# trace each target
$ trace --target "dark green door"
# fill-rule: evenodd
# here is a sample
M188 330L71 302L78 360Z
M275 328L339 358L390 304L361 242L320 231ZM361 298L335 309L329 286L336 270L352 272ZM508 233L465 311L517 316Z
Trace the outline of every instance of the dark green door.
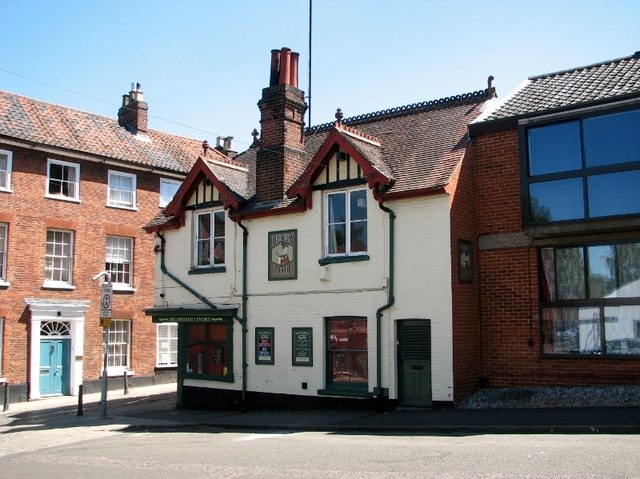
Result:
M405 406L431 407L432 402L431 375L431 337L430 320L403 320L398 322L398 354L399 404Z

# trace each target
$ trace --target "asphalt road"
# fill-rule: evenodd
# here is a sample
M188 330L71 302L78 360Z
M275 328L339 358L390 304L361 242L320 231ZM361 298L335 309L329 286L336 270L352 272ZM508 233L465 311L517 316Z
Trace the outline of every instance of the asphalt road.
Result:
M338 434L306 432L264 434L229 432L207 428L192 432L175 432L123 431L94 428L90 431L85 428L75 436L71 430L64 439L56 436L57 430L40 431L51 435L52 447L42 447L42 441L30 447L26 441L18 452L6 451L0 458L0 476L14 479L40 477L49 479L76 478L103 479L124 478L131 479L194 478L241 479L317 479L442 478L446 479L489 478L503 479L536 478L640 478L640 435L468 435L463 436ZM0 441L16 441L7 434Z

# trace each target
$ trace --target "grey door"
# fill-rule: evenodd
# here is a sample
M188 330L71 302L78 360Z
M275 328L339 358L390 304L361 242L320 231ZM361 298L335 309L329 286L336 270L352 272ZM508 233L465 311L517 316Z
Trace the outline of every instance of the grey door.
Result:
M399 401L400 405L409 406L430 407L432 403L431 372L431 335L430 320L403 320L398 322L398 355Z

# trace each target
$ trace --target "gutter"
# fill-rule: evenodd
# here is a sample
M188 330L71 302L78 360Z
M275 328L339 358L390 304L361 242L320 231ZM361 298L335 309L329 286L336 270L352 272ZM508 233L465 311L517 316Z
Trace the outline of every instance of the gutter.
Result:
M242 299L241 297L242 318L238 318L242 328L242 343L241 347L242 361L242 382L241 405L242 412L245 413L247 409L246 395L247 389L247 370L248 366L247 361L247 335L248 331L247 326L248 317L247 312L247 301L248 297L247 292L247 256L248 236L249 234L247 229L239 219L237 222L238 226L243 230L243 234L242 273Z
M387 302L376 311L376 342L377 352L376 365L377 385L374 389L374 396L378 398L380 406L383 398L389 398L389 393L388 388L382 388L381 371L382 367L381 342L381 324L383 311L387 310L392 307L395 302L394 291L394 266L395 260L394 256L395 250L395 223L396 215L391 209L383 205L383 203L379 203L379 208L389 214L389 271L388 298Z

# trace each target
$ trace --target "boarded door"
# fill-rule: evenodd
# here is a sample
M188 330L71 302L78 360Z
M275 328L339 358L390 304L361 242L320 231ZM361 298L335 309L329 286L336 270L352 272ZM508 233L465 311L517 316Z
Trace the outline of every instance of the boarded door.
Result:
M398 353L399 401L400 405L409 406L430 407L432 402L431 375L431 337L430 320L403 320L398 322Z

